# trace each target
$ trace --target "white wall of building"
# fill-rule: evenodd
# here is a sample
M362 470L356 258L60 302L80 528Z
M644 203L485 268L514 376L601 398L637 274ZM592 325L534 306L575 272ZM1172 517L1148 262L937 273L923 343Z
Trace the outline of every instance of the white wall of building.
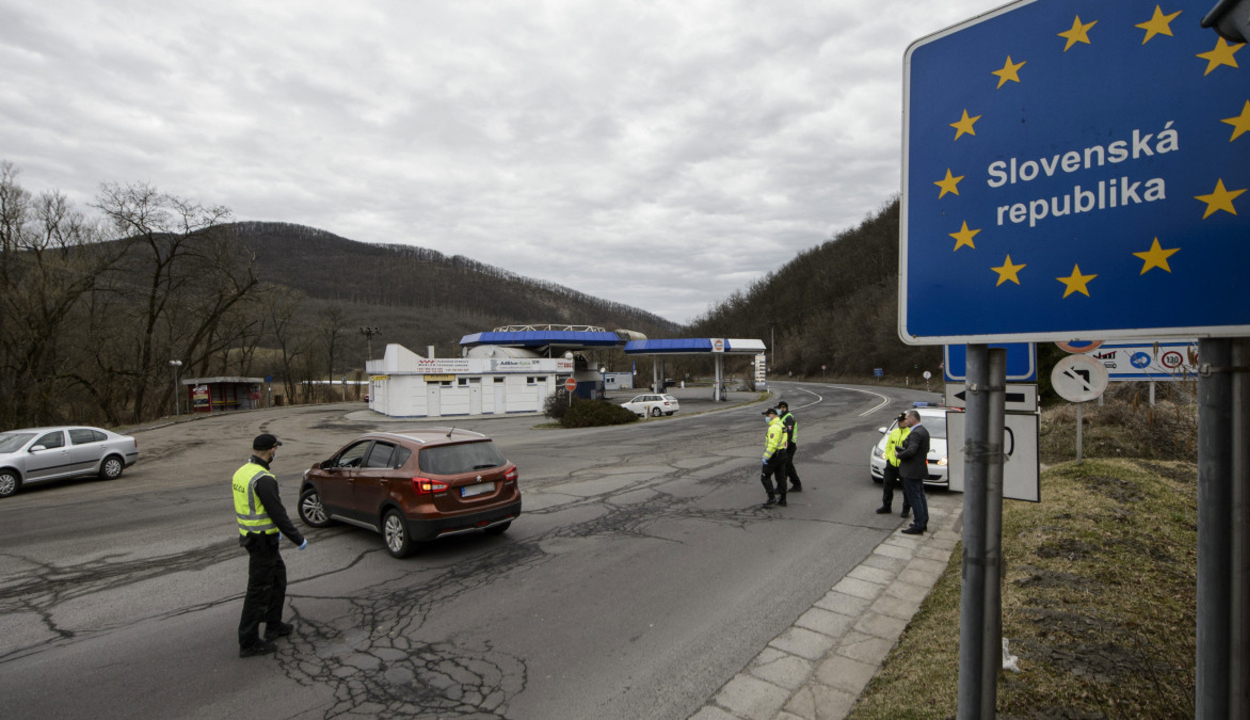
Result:
M367 369L370 376L370 409L391 417L439 417L541 412L546 398L557 391L565 379L573 374L573 360L563 358L515 357L515 352L501 353L496 357L424 358L397 344L388 344L383 359L368 362Z

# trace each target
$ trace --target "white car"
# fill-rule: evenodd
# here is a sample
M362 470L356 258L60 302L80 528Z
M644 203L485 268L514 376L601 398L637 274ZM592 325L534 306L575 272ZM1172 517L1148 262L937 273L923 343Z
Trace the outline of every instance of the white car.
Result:
M946 408L936 407L918 407L914 408L920 415L921 423L930 433L930 451L927 457L928 474L925 481L929 485L949 486L948 471L948 452L946 434ZM872 449L870 456L870 470L873 480L879 483L883 481L885 462L884 453L887 437L897 426L897 419L887 427L878 429L882 436Z
M620 404L622 407L640 416L646 416L659 417L661 414L671 416L680 409L678 400L672 395L646 394L637 396L628 402Z
M124 469L137 461L139 455L135 438L94 427L70 426L23 429L0 433L0 499L12 495L25 483L86 476L93 476L108 480L119 478Z

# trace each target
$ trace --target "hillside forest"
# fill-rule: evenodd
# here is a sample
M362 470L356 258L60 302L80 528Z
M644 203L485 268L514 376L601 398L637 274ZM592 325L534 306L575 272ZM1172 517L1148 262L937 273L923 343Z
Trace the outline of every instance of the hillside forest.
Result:
M899 200L895 198L868 216L861 224L798 254L794 259L709 309L685 331L692 337L736 337L759 338L771 344L770 372L789 377L819 378L824 377L871 378L879 367L889 379L911 378L913 382L926 370L940 378L941 346L916 347L903 344L897 333Z

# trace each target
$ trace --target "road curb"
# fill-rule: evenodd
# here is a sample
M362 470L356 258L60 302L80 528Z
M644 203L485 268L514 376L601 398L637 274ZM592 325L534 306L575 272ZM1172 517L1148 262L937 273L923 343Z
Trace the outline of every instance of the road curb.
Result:
M859 565L850 571L788 629L779 634L736 675L721 687L690 720L840 720L846 717L944 571L952 553L961 538L962 494L948 493L928 495L931 532L918 536L902 534L903 524L877 546Z

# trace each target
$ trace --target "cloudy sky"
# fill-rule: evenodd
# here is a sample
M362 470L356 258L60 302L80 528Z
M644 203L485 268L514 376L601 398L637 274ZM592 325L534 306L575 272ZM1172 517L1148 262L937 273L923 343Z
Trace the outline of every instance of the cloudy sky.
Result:
M363 242L414 244L492 264L683 322L877 209L899 191L902 57L911 41L1004 4L998 0L849 0L742 2L735 0L440 0L175 3L132 0L0 0L0 159L15 164L28 191L60 190L85 210L103 182L146 182L167 193L231 208L236 219L299 223Z

